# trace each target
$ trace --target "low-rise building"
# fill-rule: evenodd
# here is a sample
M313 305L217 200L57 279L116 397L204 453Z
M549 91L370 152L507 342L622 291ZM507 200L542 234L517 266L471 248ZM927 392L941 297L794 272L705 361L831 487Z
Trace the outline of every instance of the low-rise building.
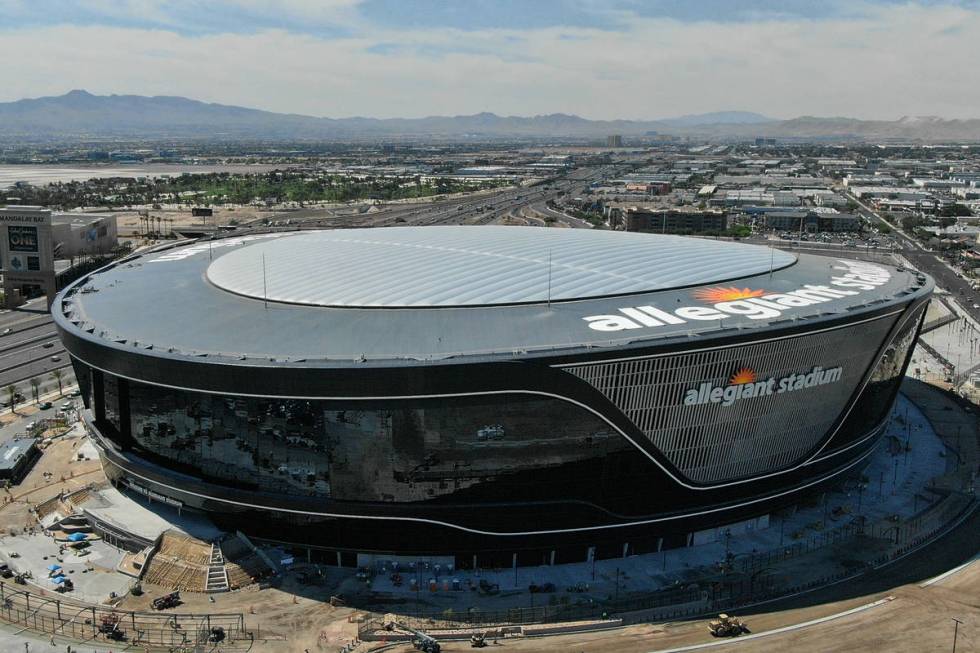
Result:
M69 259L84 255L106 255L118 246L118 238L116 216L109 214L64 213L52 213L51 218L52 237L54 248L54 258L59 259Z
M692 210L688 211L675 209L660 210L660 211L639 207L630 207L623 211L624 222L627 231L683 234L727 231L729 223L728 216L724 211L710 210Z
M861 216L851 214L818 212L803 210L795 211L784 211L766 212L763 219L767 228L783 231L796 231L802 233L831 232L847 232L860 231L862 224Z

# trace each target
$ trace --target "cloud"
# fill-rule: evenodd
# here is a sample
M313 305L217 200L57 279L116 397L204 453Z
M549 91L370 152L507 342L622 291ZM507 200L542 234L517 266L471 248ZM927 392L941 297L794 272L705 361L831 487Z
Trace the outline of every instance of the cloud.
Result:
M369 23L349 0L293 0L284 6L289 19L341 26L329 34L295 29L288 23L236 31L191 32L164 24L165 15L151 28L121 24L28 25L2 30L7 71L0 100L54 94L81 87L93 92L180 95L210 101L321 116L411 117L492 111L515 116L566 111L593 118L652 118L724 109L745 109L776 116L825 115L883 118L929 114L951 117L980 117L980 86L971 83L969 64L980 59L980 14L973 7L952 5L849 5L861 15L815 19L783 16L751 22L699 21L635 15L620 29L559 25L525 29L507 28L387 27ZM219 0L223 9L239 16L266 10L258 0ZM126 2L135 13L142 0Z

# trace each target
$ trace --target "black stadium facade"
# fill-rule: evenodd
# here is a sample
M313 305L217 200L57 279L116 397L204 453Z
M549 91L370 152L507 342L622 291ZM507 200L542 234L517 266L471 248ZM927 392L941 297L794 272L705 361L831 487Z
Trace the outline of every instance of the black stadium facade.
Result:
M129 257L77 281L60 294L52 309L85 398L87 419L112 482L159 502L206 512L219 526L324 552L324 559L352 565L357 552L457 556L457 565L561 562L618 556L687 545L697 531L757 518L860 469L881 436L922 322L933 282L916 271L848 260L791 254L759 246L659 235L516 227L405 227L263 234L173 246Z

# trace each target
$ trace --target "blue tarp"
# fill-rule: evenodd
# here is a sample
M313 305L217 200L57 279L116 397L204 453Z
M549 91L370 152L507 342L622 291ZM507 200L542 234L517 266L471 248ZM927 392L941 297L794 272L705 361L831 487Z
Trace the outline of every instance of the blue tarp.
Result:
M72 534L68 536L68 540L72 542L77 542L85 540L88 536L84 533L77 532Z
M60 584L64 583L66 579L65 576L57 576L53 578L51 578L51 582L55 584Z
M46 568L50 571L54 571L58 570L62 568L60 565L55 564L51 564Z

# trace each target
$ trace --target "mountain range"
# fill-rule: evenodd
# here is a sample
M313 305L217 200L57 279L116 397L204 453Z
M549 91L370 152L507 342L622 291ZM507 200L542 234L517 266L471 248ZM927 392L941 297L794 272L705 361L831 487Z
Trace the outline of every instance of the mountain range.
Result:
M480 113L472 115L382 119L359 117L338 119L279 113L170 96L94 95L83 90L74 90L63 95L0 103L0 141L21 138L74 139L122 137L151 138L201 138L315 140L364 140L394 138L441 138L451 140L495 138L563 138L596 139L612 134L634 137L662 134L714 139L769 137L806 140L858 139L863 140L980 141L980 120L949 120L933 117L902 118L896 121L861 120L849 118L800 117L782 121L751 112L727 111L656 120L593 120L561 113L523 117Z

